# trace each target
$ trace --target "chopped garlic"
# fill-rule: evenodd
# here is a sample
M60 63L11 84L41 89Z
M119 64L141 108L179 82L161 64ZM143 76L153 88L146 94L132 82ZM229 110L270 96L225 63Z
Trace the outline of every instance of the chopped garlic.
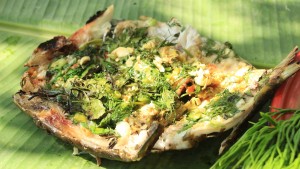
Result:
M116 124L116 126L115 131L122 137L127 136L131 134L130 126L127 122L123 121L119 122Z
M174 61L172 61L173 59L178 57L179 55L177 51L174 47L166 46L159 49L159 54L161 57L163 62L166 63L171 63Z
M83 65L91 60L89 56L84 56L79 60L79 64L82 65Z
M197 85L206 87L206 86L211 84L212 83L212 79L208 77L211 77L209 76L210 72L208 69L205 69L200 67L199 69L195 71L191 71L189 74L196 77L194 78L195 82Z
M156 45L155 40L151 40L147 42L148 43L143 44L142 49L149 49L147 50L151 49L154 49Z
M131 149L137 148L143 144L144 144L148 137L149 137L148 134L147 130L142 130L137 134L133 134L128 137L128 143L126 144L126 148Z
M238 70L235 74L235 76L239 76L240 77L245 75L248 71L249 67L242 67L242 68Z
M132 67L133 65L133 61L135 58L136 57L131 57L126 61L125 65L128 67Z
M129 47L120 47L116 48L115 50L113 50L111 54L118 57L124 57L129 55L133 53L134 51L134 49Z
M162 64L162 60L159 56L155 56L155 59L153 61L154 65L158 68L160 72L165 72L165 69Z
M138 58L137 57L137 62L135 63L133 67L135 71L143 72L147 72L145 71L150 70L150 66L145 63Z
M140 110L141 114L142 115L146 117L157 115L159 112L155 107L155 104L151 102L150 104L144 105L143 108L142 106Z
M236 104L237 109L238 108L242 107L245 103L244 99L239 100Z

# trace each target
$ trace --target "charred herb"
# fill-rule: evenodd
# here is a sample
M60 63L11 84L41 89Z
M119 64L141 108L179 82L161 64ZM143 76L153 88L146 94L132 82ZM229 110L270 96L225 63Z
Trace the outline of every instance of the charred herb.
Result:
M217 95L217 99L210 102L206 107L207 111L206 110L205 114L212 118L217 116L219 115L223 117L225 119L227 119L235 115L239 111L236 105L237 103L241 98L240 94L237 92L229 92L229 90L225 89L223 92Z

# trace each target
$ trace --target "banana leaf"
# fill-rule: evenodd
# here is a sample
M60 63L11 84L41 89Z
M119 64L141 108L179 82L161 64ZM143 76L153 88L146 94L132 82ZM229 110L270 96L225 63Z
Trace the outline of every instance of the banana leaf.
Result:
M254 0L250 1L234 0L225 1L221 0L140 0L56 0L0 0L0 168L7 169L57 168L61 169L79 168L99 168L93 158L86 154L78 156L72 156L72 147L48 134L35 126L32 120L12 103L12 95L20 89L19 84L21 76L25 69L23 65L38 44L57 35L69 35L84 24L86 20L97 11L103 9L111 4L115 5L115 11L114 19L137 19L140 15L150 16L159 20L167 21L173 17L177 18L185 25L190 25L197 29L201 35L223 42L227 41L233 44L234 50L242 57L257 67L271 67L277 64L295 45L300 44L300 17L299 13L300 5L296 0ZM149 168L153 169L174 168L209 168L218 157L218 148L224 136L216 138L210 138L200 143L198 147L190 150L165 152L150 154L139 162L127 163L108 160L103 160L100 168Z

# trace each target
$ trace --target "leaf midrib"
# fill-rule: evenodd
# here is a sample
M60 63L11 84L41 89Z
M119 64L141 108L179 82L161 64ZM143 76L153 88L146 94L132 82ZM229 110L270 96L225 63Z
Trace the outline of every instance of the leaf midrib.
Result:
M7 32L15 34L26 35L24 36L29 36L41 39L50 39L54 37L59 35L68 36L70 35L70 32L64 31L58 31L50 29L42 28L36 25L21 24L17 23L10 22L4 21L0 21L0 31Z

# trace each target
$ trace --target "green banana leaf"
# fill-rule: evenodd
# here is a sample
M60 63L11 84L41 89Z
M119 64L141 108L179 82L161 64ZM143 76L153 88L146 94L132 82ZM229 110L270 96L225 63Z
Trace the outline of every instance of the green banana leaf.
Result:
M30 56L32 52L38 44L57 35L69 35L84 24L86 20L98 10L103 9L111 4L115 5L115 19L136 19L141 15L151 16L159 20L166 21L174 17L178 18L184 25L190 25L197 29L201 35L223 42L228 41L232 43L235 50L241 57L258 67L272 67L281 61L294 46L300 43L300 16L299 12L300 3L295 0L253 0L249 1L237 0L149 0L68 0L0 0L0 169L6 169L39 168L44 169L51 168L64 169L99 168L93 158L86 154L78 156L72 156L72 146L65 143L48 134L44 131L36 127L31 118L17 108L12 101L12 95L20 89L19 84L21 75L25 69L23 65ZM224 136L208 139L201 142L196 149L151 154L138 162L126 163L102 159L101 168L141 168L158 169L171 168L175 169L188 168L209 168L218 157L218 148Z

